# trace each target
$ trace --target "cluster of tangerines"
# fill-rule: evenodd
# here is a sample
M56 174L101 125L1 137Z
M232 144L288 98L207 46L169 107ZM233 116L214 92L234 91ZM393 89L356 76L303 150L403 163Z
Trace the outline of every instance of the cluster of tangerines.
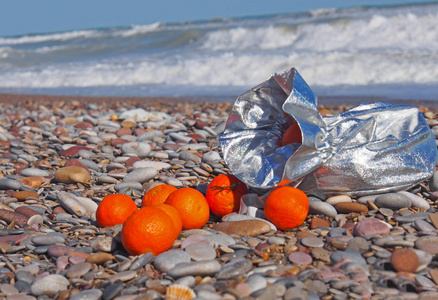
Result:
M157 255L171 248L175 241L179 237L181 230L196 229L203 228L209 220L210 211L215 215L220 217L239 210L241 196L247 193L247 186L233 175L219 175L213 179L207 188L206 195L193 188L187 187L178 189L173 186L165 184L159 185L146 192L142 199L140 210L132 198L123 194L112 194L105 197L100 203L96 212L96 218L99 226L103 227L123 224L121 235L122 244L128 253L135 255L151 252L153 255ZM285 230L297 227L303 223L307 215L309 208L307 196L301 191L293 187L286 186L273 190L265 202L265 217L281 230Z

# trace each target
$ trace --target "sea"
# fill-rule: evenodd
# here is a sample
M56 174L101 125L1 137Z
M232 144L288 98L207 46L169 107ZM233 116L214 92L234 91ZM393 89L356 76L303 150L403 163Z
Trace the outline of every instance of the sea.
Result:
M170 23L139 24L130 26L29 34L17 36L0 36L0 93L29 93L59 95L92 96L191 97L216 101L232 101L239 95L262 82L270 76L295 67L318 97L372 97L407 100L438 100L438 2L392 6L374 6L313 10L304 12L272 15L248 16Z

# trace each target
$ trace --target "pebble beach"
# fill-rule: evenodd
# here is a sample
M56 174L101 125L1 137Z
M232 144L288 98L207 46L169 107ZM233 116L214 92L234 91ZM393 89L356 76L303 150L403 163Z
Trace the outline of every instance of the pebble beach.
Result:
M218 137L224 130L233 103L204 102L187 99L159 98L98 98L2 94L0 101L0 299L85 299L89 300L132 299L325 299L438 299L438 171L431 179L404 191L354 198L341 194L324 199L309 197L310 212L305 222L296 229L281 232L265 220L234 214L221 218L211 215L208 224L201 229L183 231L170 250L155 256L150 253L132 257L125 251L120 241L121 225L104 228L98 226L95 217L97 206L106 195L126 192L140 207L143 194L154 186L165 183L178 187L192 187L204 193L209 182L218 174L231 174L222 157ZM434 134L438 139L438 110L433 106L419 105ZM338 114L353 106L331 102L318 107L323 115Z

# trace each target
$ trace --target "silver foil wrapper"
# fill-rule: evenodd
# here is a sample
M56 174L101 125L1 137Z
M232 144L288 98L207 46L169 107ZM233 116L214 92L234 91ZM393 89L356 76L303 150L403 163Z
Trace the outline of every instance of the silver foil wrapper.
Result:
M269 189L276 186L283 180L309 194L322 195L338 194L365 195L406 189L427 179L434 173L437 157L437 148L434 138L422 113L415 107L407 105L394 105L383 103L363 104L336 116L322 117L317 108L317 97L294 68L282 74L272 76L264 82L238 97L229 116L224 133L219 138L225 161L234 175L253 188ZM298 122L303 142L281 146L281 140L284 133L293 122Z

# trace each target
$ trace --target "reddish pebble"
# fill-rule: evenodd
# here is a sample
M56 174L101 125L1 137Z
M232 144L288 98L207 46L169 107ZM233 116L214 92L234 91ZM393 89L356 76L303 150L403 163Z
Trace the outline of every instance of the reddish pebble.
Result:
M363 237L374 234L387 234L391 231L389 227L386 223L375 218L367 218L358 222L355 226L353 231L353 235L356 236Z
M67 156L67 157L76 155L80 150L92 150L88 147L82 146L73 146L69 148L60 152L59 155L62 156Z
M114 146L124 144L130 142L129 140L123 139L115 139L111 140L111 145Z
M195 124L194 126L198 129L202 129L209 124L207 124L207 123L201 120L197 119Z
M199 140L197 139L202 139L203 137L201 135L197 134L187 134L186 136L190 137L195 141Z
M20 242L28 238L29 236L28 234L24 233L20 234L14 235L1 236L0 239L0 243L4 244L8 244L12 241L14 241L16 245L20 244Z
M310 227L312 229L314 229L318 227L330 227L330 222L329 222L326 220L316 217L315 217L311 220Z
M33 166L38 168L43 167L51 168L51 165L49 161L45 160L38 160L33 163Z
M355 213L368 212L368 210L367 206L359 203L345 202L341 202L334 205L334 206L339 213L350 213L354 212Z
M303 252L292 252L288 257L291 262L300 265L306 265L311 264L313 260L311 256L311 255L308 254Z
M60 206L56 206L53 210L53 214L64 213L66 213L66 211Z
M126 168L130 168L135 162L140 161L142 160L138 157L134 156L132 157L127 160L126 160L125 164Z
M419 265L418 258L417 254L412 250L408 248L398 248L393 251L391 258L391 263L394 268L397 272L409 272L414 273L417 269Z
M19 226L19 227L23 227L27 225L28 217L25 216L19 213L3 209L0 209L0 219L5 221L10 224L10 223L15 222L15 224Z
M132 134L132 130L131 129L126 127L123 127L119 129L116 134L119 138L120 137L124 135L130 135Z
M79 129L89 129L93 128L93 124L90 124L92 123L85 121L81 121L83 122L80 122L74 125L74 128Z
M63 245L52 245L48 247L47 253L51 256L55 257L66 256L67 253L71 251L73 251L76 249L73 247L71 247Z
M138 128L134 129L134 135L139 136L144 133L148 131L148 130L141 128Z
M64 167L71 166L75 166L83 168L90 174L91 174L90 170L78 160L76 159L69 159L64 166Z
M76 256L72 256L74 257L69 257L69 261L72 265L80 263L85 262L85 258Z
M26 206L20 206L15 209L15 213L16 212L25 216L29 218L35 215L41 215L38 212Z
M86 259L90 254L78 251L69 251L68 253L67 251L67 256L72 257L80 257L84 259Z
M39 188L42 184L44 181L44 177L36 177L30 176L32 177L24 177L19 179L18 181L24 185L33 189Z
M30 197L39 198L39 194L33 191L17 191L12 194L13 197L19 200L24 200Z

